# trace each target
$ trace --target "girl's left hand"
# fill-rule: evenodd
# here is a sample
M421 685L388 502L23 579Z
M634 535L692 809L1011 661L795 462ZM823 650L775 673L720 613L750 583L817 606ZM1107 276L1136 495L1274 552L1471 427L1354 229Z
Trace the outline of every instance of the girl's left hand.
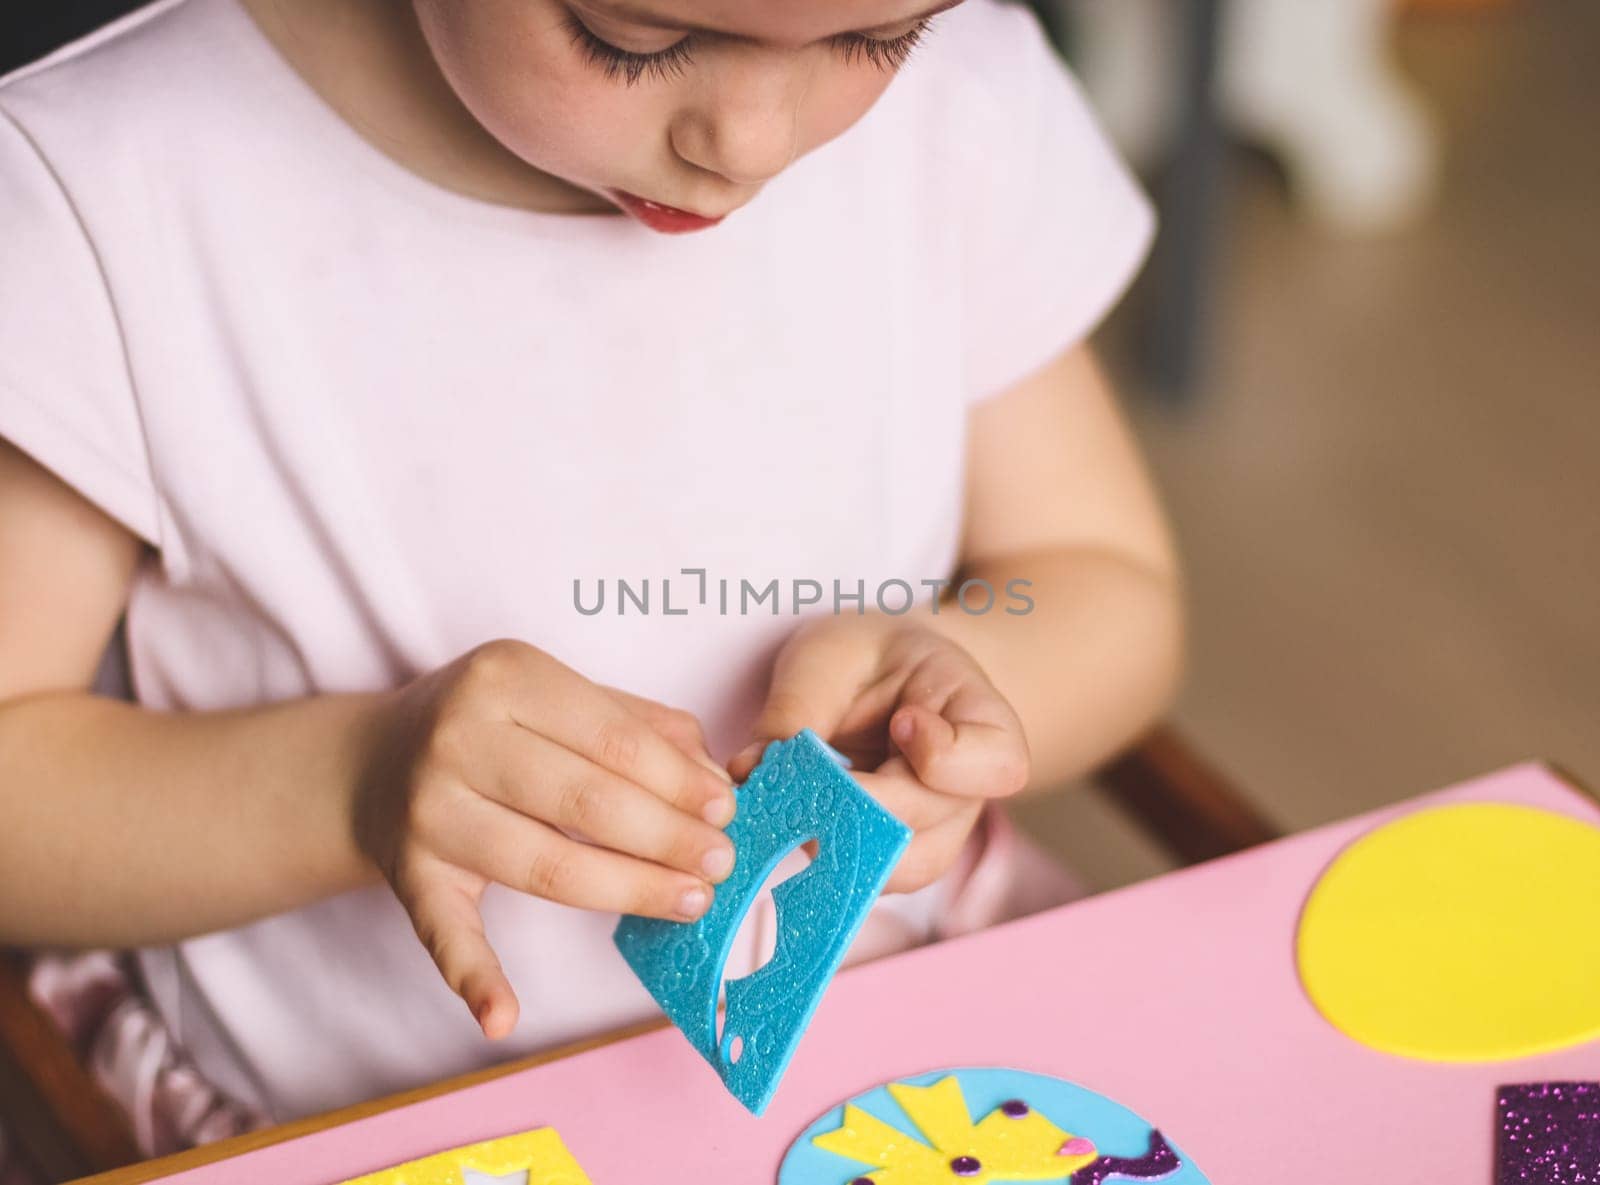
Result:
M766 704L753 729L754 740L727 764L730 774L741 783L759 761L766 744L809 727L852 760L852 774L888 810L915 831L914 838L887 885L887 891L908 892L932 883L954 864L986 801L1015 794L1028 782L1030 758L1020 719L968 652L928 625L880 614L818 617L800 627L778 653Z

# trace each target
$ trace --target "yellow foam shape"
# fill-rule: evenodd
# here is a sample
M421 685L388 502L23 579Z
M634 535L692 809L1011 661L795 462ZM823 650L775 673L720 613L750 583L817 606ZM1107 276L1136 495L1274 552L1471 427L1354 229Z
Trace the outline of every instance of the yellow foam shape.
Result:
M465 1185L465 1171L492 1176L504 1176L520 1172L528 1173L528 1185L593 1185L565 1146L554 1128L543 1128L449 1150L345 1181L339 1185Z
M991 1182L1061 1181L1097 1158L1095 1151L1065 1157L1059 1152L1071 1135L1034 1110L1021 1117L1006 1116L998 1109L973 1125L958 1079L953 1074L924 1087L901 1083L888 1084L888 1092L931 1145L922 1142L856 1106L847 1103L840 1128L812 1137L814 1146L870 1166L869 1179L876 1185L987 1185ZM959 1156L978 1160L979 1169L958 1173L952 1162Z
M1332 863L1307 899L1298 931L1297 956L1302 982L1313 1003L1333 1025L1355 1039L1380 1050L1415 1058L1451 1062L1497 1061L1557 1050L1600 1037L1600 828L1557 814L1525 806L1479 802L1424 810L1377 829L1348 846Z

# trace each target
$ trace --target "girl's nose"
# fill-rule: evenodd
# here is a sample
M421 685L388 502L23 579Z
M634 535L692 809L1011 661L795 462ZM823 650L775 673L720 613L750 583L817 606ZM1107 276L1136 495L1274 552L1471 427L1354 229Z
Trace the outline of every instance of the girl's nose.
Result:
M728 67L716 85L699 103L681 112L671 127L671 142L678 155L685 161L741 185L760 185L783 171L797 157L802 84L795 72L769 61L753 60Z

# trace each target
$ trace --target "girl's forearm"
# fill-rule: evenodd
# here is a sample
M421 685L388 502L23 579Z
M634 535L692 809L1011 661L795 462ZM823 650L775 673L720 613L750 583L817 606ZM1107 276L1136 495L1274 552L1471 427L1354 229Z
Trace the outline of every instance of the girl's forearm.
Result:
M969 651L1020 715L1032 754L1030 789L1048 788L1093 769L1137 737L1171 702L1181 665L1182 613L1177 578L1105 549L1062 549L977 563L964 570L959 580L983 579L996 590L996 602L988 613L970 615L948 600L932 620L937 628ZM1032 582L1019 590L1034 601L1030 613L1006 614L1008 580ZM967 594L974 609L983 599L977 588Z
M379 696L321 696L254 710L181 714L161 713L82 693L50 693L0 703L0 944L127 947L162 943L234 926L380 879L351 838L350 807Z

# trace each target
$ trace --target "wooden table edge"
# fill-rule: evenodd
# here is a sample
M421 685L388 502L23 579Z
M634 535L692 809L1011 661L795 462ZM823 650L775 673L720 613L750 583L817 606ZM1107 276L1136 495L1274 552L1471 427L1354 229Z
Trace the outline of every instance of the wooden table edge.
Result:
M668 1027L669 1022L662 1016L634 1025L429 1085L381 1097L129 1166L78 1179L69 1185L138 1185L251 1152L562 1059ZM1600 792L1556 762L1541 760L1534 763L1571 790L1600 806Z
M1557 762L1540 760L1535 762L1554 778L1579 794L1600 806L1600 791L1588 784L1575 774Z
M669 1025L665 1017L660 1017L427 1085L236 1136L202 1146L75 1180L71 1185L131 1185L153 1181L349 1123L658 1030Z

